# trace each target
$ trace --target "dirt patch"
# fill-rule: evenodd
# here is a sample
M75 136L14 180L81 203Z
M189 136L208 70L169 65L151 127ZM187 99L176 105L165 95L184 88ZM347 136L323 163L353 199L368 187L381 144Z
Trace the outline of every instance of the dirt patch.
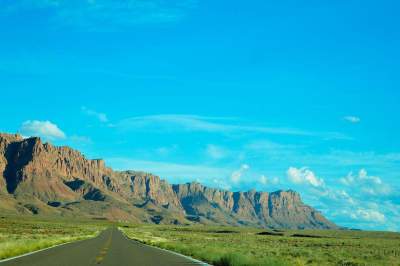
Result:
M212 233L223 234L236 234L240 232L229 230L220 230L218 231L212 231Z
M291 237L307 238L325 238L322 236L314 235L300 234L293 234Z
M284 236L284 233L282 232L259 232L261 233L257 233L257 235L270 236Z

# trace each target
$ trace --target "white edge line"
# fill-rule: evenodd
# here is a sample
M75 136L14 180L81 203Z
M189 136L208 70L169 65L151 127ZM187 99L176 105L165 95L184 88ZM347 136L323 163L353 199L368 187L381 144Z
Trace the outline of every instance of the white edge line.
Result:
M207 266L213 266L204 262L182 254L169 250L154 246L143 243L140 241L133 239L129 238L118 226L118 230L124 235L124 237L131 241L134 241L143 245L160 250L166 252L182 257L187 259L200 265Z
M96 237L92 238L84 239L73 241L68 242L60 244L46 248L42 249L27 253L13 257L1 260L0 259L0 264L6 262L20 258L28 256L45 251L51 249L59 247L70 244L74 243L78 243L86 240L93 239L98 237L98 234Z

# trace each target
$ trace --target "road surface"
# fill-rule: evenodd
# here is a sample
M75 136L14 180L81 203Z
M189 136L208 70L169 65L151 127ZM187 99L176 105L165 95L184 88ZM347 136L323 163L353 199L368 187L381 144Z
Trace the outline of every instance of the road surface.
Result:
M110 228L103 232L96 238L68 244L45 250L26 256L21 257L0 263L0 266L159 266L192 265L205 265L182 256L173 253L148 246L132 240L127 239L120 231L115 228Z

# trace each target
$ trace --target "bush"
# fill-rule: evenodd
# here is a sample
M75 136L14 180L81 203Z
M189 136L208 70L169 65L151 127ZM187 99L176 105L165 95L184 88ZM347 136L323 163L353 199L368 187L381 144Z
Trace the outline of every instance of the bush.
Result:
M219 259L213 263L216 266L248 266L255 265L251 263L249 258L241 254L231 253L223 256Z

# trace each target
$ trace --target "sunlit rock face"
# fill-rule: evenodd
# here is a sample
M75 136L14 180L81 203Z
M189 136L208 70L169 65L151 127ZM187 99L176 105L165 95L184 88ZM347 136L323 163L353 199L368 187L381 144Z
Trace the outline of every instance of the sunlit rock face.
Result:
M103 160L88 160L79 151L66 147L58 147L42 142L40 138L24 138L19 135L0 134L0 209L7 212L42 215L77 216L150 223L177 224L191 224L195 223L239 226L243 225L270 228L319 228L324 229L337 228L314 209L302 203L299 193L294 191L258 192L254 190L246 192L234 192L206 187L198 183L192 183L172 185L156 176L148 173L133 171L116 172L106 166Z

